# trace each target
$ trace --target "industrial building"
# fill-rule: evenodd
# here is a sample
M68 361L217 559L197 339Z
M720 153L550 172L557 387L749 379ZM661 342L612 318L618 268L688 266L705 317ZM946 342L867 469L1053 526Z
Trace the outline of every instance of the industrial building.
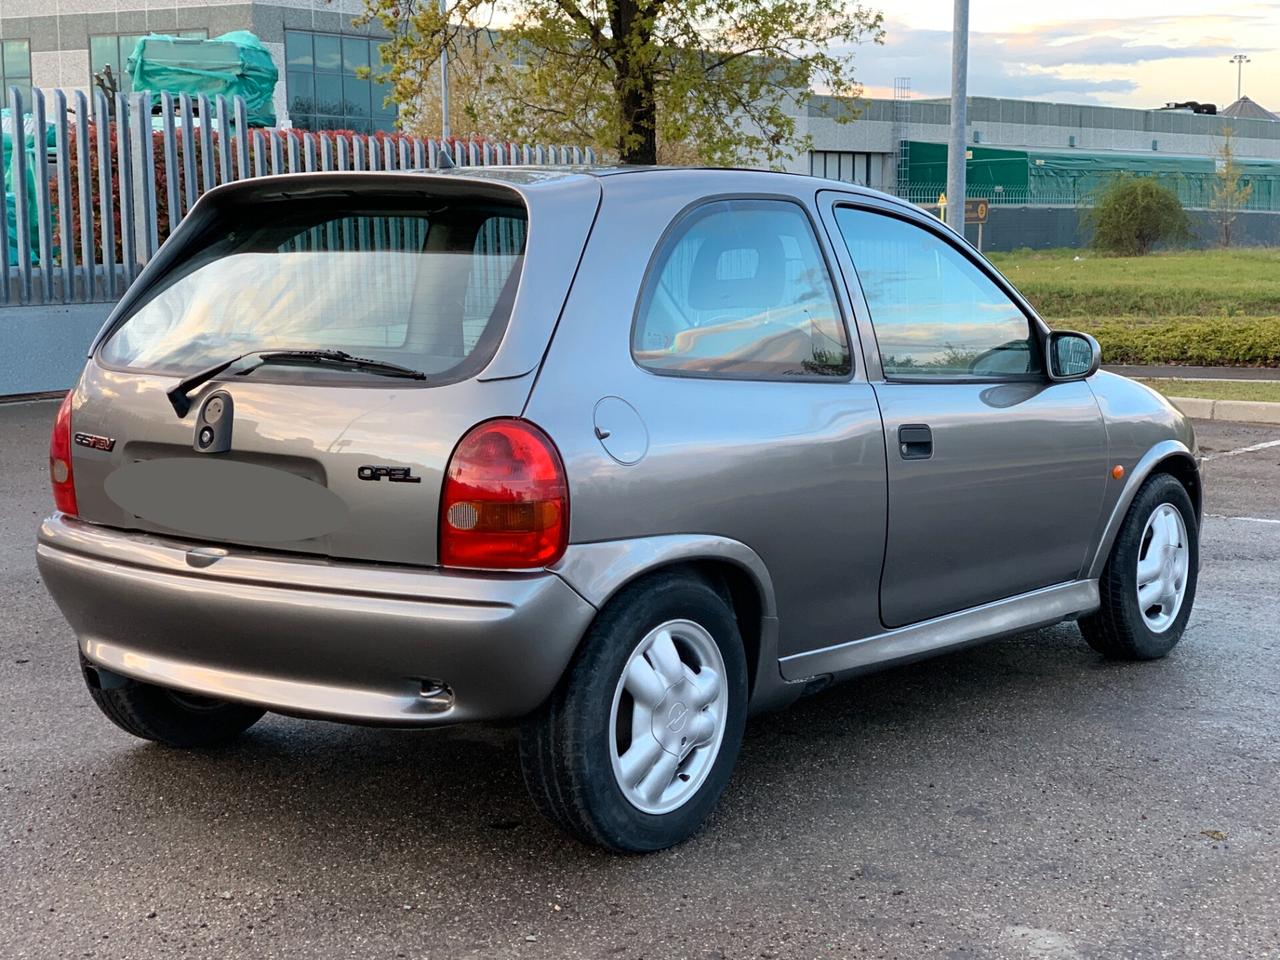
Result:
M252 0L213 4L198 0L61 0L52 6L32 0L0 0L0 86L90 89L94 75L109 64L125 93L130 81L123 68L139 37L152 32L204 39L235 30L249 30L263 40L280 73L273 110L281 125L369 132L394 129L397 111L384 103L386 87L360 75L363 68L377 65L383 32L377 23L357 28L351 21L365 9L361 0ZM984 196L995 204L1080 205L1116 171L1151 173L1177 188L1187 207L1204 207L1224 126L1234 132L1234 150L1253 189L1249 209L1280 211L1280 120L1246 96L1217 114L1203 113L1204 105L1188 104L1182 109L1145 110L974 97L967 108L971 196ZM798 120L797 133L812 136L812 149L792 159L789 168L884 189L923 203L934 203L945 181L945 150L949 129L949 101L911 98L908 80L898 80L893 98L858 101L858 121L841 125L831 116L847 107L831 97L814 97Z
M0 85L90 90L94 75L109 63L124 93L130 86L123 68L138 39L151 32L193 38L212 38L231 31L248 30L258 36L270 51L280 74L273 108L281 123L320 129L347 129L363 132L394 129L397 109L384 106L385 88L359 75L361 68L379 64L379 44L385 35L378 24L357 28L351 21L364 10L361 0L251 0L247 2L210 3L205 0L60 0L55 5L29 0L0 0Z
M1233 105L1221 113L1199 113L1189 108L1147 110L977 97L968 101L968 193L998 202L1037 205L1084 205L1111 176L1122 171L1155 176L1177 190L1187 207L1206 207L1225 128L1232 131L1233 151L1246 180L1254 185L1248 209L1280 211L1280 123L1251 101ZM833 117L845 104L828 97L815 98L800 119L799 132L812 136L812 150L792 160L791 169L883 189L922 203L933 203L944 184L950 117L949 101L938 99L911 99L901 82L898 97L860 101L856 123L840 123Z

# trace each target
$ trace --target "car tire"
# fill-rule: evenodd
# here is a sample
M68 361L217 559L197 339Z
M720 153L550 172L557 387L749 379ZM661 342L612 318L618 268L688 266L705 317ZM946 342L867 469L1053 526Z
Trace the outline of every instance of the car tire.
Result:
M121 729L139 738L178 748L199 748L216 746L232 740L259 720L266 711L256 707L212 699L138 681L112 676L110 684L106 684L97 669L81 655L81 667L90 695L103 714Z
M1166 656L1180 640L1193 607L1198 577L1198 528L1195 510L1185 487L1173 476L1159 472L1148 479L1138 491L1125 518L1100 579L1100 608L1078 622L1082 633L1092 648L1111 659L1152 660Z
M746 716L747 663L737 622L729 601L716 586L692 576L661 572L626 587L597 616L552 696L521 727L520 754L523 777L538 810L575 838L618 852L650 852L673 846L694 834L714 808L730 778L740 748ZM681 660L677 667L671 659L673 651Z

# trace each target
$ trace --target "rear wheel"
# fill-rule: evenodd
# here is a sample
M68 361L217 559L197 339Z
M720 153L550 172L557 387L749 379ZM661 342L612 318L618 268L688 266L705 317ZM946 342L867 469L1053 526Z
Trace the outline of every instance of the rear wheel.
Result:
M520 755L525 781L539 810L553 822L579 839L619 851L646 852L671 846L691 836L714 807L728 781L739 750L746 714L747 676L745 655L732 608L711 585L694 578L662 573L632 585L611 601L594 623L555 693L522 727Z
M1191 613L1198 577L1198 533L1194 508L1186 490L1177 479L1167 474L1158 474L1148 479L1135 497L1113 547L1099 584L1101 605L1097 612L1078 621L1085 639L1099 653L1117 659L1148 660L1163 657L1179 642Z
M260 719L266 711L256 707L207 698L177 690L113 676L110 683L104 683L97 669L81 655L82 672L91 697L105 716L122 729L136 737L180 748L194 748L215 746L233 739Z

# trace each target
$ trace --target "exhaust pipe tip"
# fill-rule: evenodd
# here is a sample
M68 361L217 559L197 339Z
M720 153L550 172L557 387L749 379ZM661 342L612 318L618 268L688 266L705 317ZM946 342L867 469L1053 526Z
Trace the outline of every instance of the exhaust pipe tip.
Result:
M442 681L430 678L422 679L418 698L418 702L430 712L435 713L445 712L453 707L455 697L451 688Z

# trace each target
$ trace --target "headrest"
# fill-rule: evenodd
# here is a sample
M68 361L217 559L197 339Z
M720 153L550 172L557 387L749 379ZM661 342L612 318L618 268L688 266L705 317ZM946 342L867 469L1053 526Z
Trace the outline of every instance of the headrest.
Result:
M707 220L707 226L712 226L694 258L688 296L689 307L701 310L736 309L742 308L761 309L780 305L785 287L785 254L779 237L773 232L741 231L733 216L718 216ZM747 221L762 219L768 219L746 217Z

